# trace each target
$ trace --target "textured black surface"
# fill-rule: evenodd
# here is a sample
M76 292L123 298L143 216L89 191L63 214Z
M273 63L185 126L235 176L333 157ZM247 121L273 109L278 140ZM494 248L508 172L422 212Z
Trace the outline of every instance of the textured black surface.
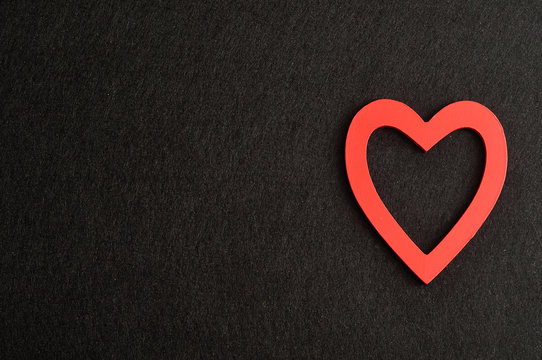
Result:
M542 29L539 1L457 5L452 2L338 2L334 5L197 2L157 2L153 5L96 3L55 4L51 2L2 1L0 7L1 94L1 349L2 357L209 358L408 358L425 359L539 358L542 351L542 126L541 81ZM348 125L358 109L379 97L403 101L426 119L451 102L468 99L483 103L497 115L505 130L509 146L509 166L505 186L496 207L473 240L429 286L423 285L384 243L362 213L349 188L344 167L344 143ZM397 132L383 129L374 134L369 143L370 167L379 193L412 238L428 252L451 227L476 191L484 158L482 142L468 130L452 134L426 154Z

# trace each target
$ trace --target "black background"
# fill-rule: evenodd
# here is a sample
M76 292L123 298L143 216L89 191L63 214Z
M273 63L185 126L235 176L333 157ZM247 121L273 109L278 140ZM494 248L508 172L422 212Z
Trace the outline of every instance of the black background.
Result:
M542 351L542 176L541 79L542 31L541 6L532 1L455 4L451 2L339 2L335 4L214 2L96 3L55 4L50 2L3 1L0 6L1 96L1 351L6 357L31 356L51 357L168 358L539 358ZM467 99L483 103L499 117L507 136L509 156L507 178L500 198L485 224L453 262L428 287L415 277L376 233L355 201L347 180L344 163L344 143L349 122L360 108L379 97L403 101L427 120L450 102ZM422 249L429 252L455 223L477 189L484 161L484 149L478 136L466 130L451 134L425 154L397 131L378 130L369 142L369 164L376 188L394 216Z

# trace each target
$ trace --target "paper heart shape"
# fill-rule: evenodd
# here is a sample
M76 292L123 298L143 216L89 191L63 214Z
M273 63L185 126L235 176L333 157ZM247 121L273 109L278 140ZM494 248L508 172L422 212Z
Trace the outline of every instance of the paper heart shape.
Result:
M507 166L507 152L506 141L503 129L496 116L487 107L472 101L461 101L450 104L442 109L428 122L424 122L417 113L403 103L387 99L381 99L370 103L361 109L354 117L347 133L345 152L346 169L351 187L360 206L372 224L392 249L419 278L427 285L444 269L472 238L481 226L493 208L500 194L505 178ZM428 254L422 252L400 226L383 203L376 190L370 176L367 161L367 146L370 135L377 129L383 127L389 127L397 129L406 135L425 151L430 149L445 136L458 129L471 129L477 132L483 140L486 154L485 168L478 190L467 209L449 232L435 248Z

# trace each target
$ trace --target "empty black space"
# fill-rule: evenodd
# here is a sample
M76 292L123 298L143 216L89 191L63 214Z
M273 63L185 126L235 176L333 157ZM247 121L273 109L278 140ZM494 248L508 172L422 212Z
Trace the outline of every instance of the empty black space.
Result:
M450 1L338 1L333 3L196 1L117 2L105 1L70 2L0 1L0 358L23 358L340 359L539 359L542 352L542 61L542 9L539 1L454 2ZM352 195L345 169L344 147L348 127L359 108L381 97L405 102L426 121L451 102L471 99L488 107L502 123L508 143L508 171L502 194L488 219L460 254L427 287L405 266L373 228ZM403 136L383 129L371 139L369 155L377 189L406 231L424 250L435 246L468 204L479 181L484 155L479 139L468 131L453 133L424 155Z
M376 189L387 208L409 236L423 252L428 253L442 240L460 218L475 195L481 180L485 163L484 148L483 142L474 131L464 129L458 130L447 136L426 153L406 136L397 130L389 128L380 128L370 136L367 150L369 170Z

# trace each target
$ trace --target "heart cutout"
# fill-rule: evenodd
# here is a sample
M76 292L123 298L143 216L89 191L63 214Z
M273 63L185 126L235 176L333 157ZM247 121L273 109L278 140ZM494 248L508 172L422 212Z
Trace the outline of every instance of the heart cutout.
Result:
M347 174L353 192L359 204L369 220L392 249L421 280L427 284L431 281L444 269L472 238L481 226L493 208L500 194L505 179L507 164L507 152L505 135L500 123L494 114L481 104L470 101L462 101L451 104L443 108L430 121L425 122L408 106L398 101L382 99L368 104L356 114L349 128L346 140L345 155ZM370 176L367 161L367 146L370 135L377 129L383 127L390 127L401 131L426 152L447 135L458 129L472 129L480 135L484 144L486 155L484 171L478 190L468 207L458 221L437 246L428 254L423 253L408 236L386 208L376 190Z
M386 127L375 130L370 136L367 149L367 155L369 171L377 192L389 211L422 252L426 254L432 251L457 222L472 200L477 191L482 178L485 161L485 152L483 142L477 133L469 129L459 129L446 136L432 147L430 151L425 152L414 142L401 132L393 128Z

